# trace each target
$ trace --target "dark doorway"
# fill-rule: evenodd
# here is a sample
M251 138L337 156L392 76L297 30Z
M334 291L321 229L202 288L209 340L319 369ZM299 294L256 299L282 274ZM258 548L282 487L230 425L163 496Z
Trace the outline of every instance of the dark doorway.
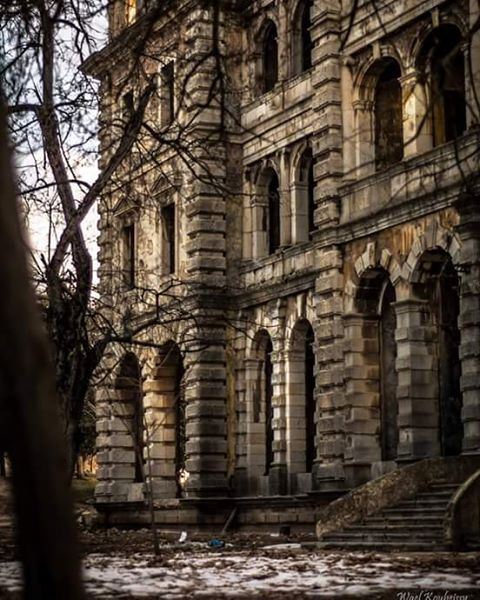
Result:
M272 402L273 394L273 383L272 379L273 375L273 368L271 356L273 349L272 343L269 336L266 344L264 358L264 365L265 405L265 475L268 475L274 460L273 441L274 441L273 422L273 406Z
M460 335L458 326L459 304L459 280L452 263L449 259L438 278L436 288L436 299L438 310L439 386L440 396L440 442L442 455L447 456L460 454L462 449L463 431L463 425L461 416L462 406L462 400L460 388L460 381L461 369L459 353Z
M116 389L127 391L128 402L132 404L133 410L129 427L131 433L135 459L134 483L139 483L144 481L144 462L143 458L144 442L143 436L144 426L143 395L141 383L141 370L137 357L132 353L127 353L122 360L116 384Z
M398 433L398 407L397 392L398 378L396 368L396 359L397 355L395 335L396 325L396 317L393 305L396 299L394 289L389 279L384 290L380 309L379 338L380 366L380 400L381 422L381 455L383 461L391 461L397 459Z
M175 413L175 466L177 490L176 493L178 498L183 495L183 487L181 481L182 474L185 470L186 466L186 417L185 413L186 407L185 392L184 371L183 360L177 348L176 357L175 392L174 391Z
M310 325L306 333L305 344L305 410L306 442L306 472L311 472L316 455L315 440L315 376L314 372L315 364L315 357L313 345L314 341L314 335L312 327Z

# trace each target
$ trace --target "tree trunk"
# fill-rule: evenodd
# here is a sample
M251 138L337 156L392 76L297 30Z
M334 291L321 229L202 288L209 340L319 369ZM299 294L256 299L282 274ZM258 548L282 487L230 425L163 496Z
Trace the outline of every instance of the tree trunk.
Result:
M6 115L3 105L0 105L0 188L2 195L0 203L0 279L2 286L0 301L0 420L1 435L12 462L14 491L18 524L18 539L23 563L26 597L37 600L59 598L74 600L84 598L80 575L80 565L75 528L67 484L67 472L59 421L52 367L41 321L33 292L30 286L22 232L20 227L6 132Z

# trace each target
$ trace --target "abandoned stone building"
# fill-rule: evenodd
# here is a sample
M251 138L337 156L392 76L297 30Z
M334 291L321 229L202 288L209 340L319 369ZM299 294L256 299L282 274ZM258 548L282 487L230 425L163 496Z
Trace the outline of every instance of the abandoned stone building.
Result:
M146 127L99 207L101 294L112 318L132 334L131 343L112 344L104 360L105 375L97 389L99 482L96 491L97 504L118 520L141 520L148 489L153 491L158 522L167 524L223 520L233 505L243 506L243 523L312 522L316 508L371 480L429 457L471 456L480 452L480 307L479 98L480 50L478 30L471 36L479 11L475 0L386 0L380 3L343 0L233 0L220 3L181 0L161 3L161 9L130 0L117 0L109 10L110 42L84 65L101 85L101 165L106 165L121 129L115 125L142 103L147 82L153 80L159 93L145 108ZM145 78L128 79L140 63Z

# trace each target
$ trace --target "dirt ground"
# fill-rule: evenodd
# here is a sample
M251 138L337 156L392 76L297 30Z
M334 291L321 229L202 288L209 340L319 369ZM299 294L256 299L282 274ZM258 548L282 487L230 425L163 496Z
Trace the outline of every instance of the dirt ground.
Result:
M76 491L77 509L84 569L84 579L89 598L142 599L178 599L189 598L290 600L309 598L349 600L355 598L378 600L480 600L480 553L416 553L330 552L317 548L313 544L301 545L302 540L295 536L264 535L231 533L221 537L222 547L214 548L209 545L215 534L187 532L186 540L180 541L180 532L160 532L160 555L154 556L152 532L148 530L92 529L86 528L92 508L88 505L92 484L83 482ZM0 516L0 597L12 600L20 597L22 583L19 557L5 510L10 501L0 489L0 505L4 510Z

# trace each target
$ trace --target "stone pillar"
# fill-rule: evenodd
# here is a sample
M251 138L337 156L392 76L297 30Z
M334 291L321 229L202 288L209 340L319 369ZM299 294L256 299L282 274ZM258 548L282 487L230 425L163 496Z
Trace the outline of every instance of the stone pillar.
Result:
M192 156L191 173L185 177L185 213L187 221L186 268L191 296L190 312L192 316L192 326L185 337L186 459L186 469L190 476L185 487L187 496L201 497L226 494L227 486L226 367L226 328L223 318L225 301L226 271L226 201L225 193L226 167L225 133L222 129L222 109L216 95L210 96L216 80L217 66L212 51L216 27L214 22L215 10L219 10L218 34L220 47L225 43L222 7L212 6L192 8L187 18L185 33L185 65L199 64L186 80L185 106L185 118L189 120L190 151ZM208 173L208 184L204 181Z
M342 122L340 72L340 3L335 0L325 0L321 3L313 3L311 9L312 24L311 29L311 37L313 45L312 60L312 86L314 95L312 101L313 118L314 128L312 134L312 152L314 160L315 202L316 206L315 223L317 229L332 227L338 222L339 212L338 186L341 182L343 174L342 155Z
M478 27L478 21L480 17L480 6L478 0L469 0L469 27L471 32L474 32L471 37L470 43L465 52L466 58L466 67L465 72L467 75L467 127L479 126L480 122L480 31Z
M343 349L343 328L342 317L343 309L342 294L343 288L342 261L341 252L337 248L321 249L315 263L321 268L316 283L315 299L317 319L314 325L318 370L316 374L317 421L317 454L312 475L312 485L314 489L335 489L344 486L344 469L343 465L345 440L344 418L345 410L345 401L343 383L344 370Z
M429 116L430 109L428 101L425 86L419 79L419 75L418 71L410 68L409 72L400 79L402 87L403 115L403 123L404 157L406 158L429 150L432 146L431 118Z
M150 378L143 383L144 399L145 431L145 443L148 448L145 452L145 458L149 458L145 467L147 479L152 487L155 498L174 498L176 494L176 432L175 425L176 409L176 390L177 367L163 365L164 355L156 356L156 363L153 368Z
M397 352L396 367L398 375L398 386L397 390L399 439L397 462L410 461L426 457L436 456L440 455L439 430L439 402L438 363L436 347L437 338L428 301L413 299L405 299L394 303L397 320L397 327L395 337L397 344Z
M374 173L375 169L375 145L373 129L373 105L371 101L359 100L354 103L355 138L356 152L356 170L357 176L365 176Z
M280 218L280 246L289 246L292 242L291 209L289 192L290 174L290 166L289 153L285 148L280 154L280 158L279 162L280 166L279 183Z
M345 341L345 401L346 405L345 420L345 468L347 484L353 488L371 479L371 464L381 460L379 439L380 427L380 391L378 318L354 314L344 315Z
M480 452L480 211L478 207L479 195L460 199L457 203L457 208L460 214L460 223L456 229L462 242L460 251L461 281L460 313L459 322L461 335L460 352L462 374L461 379L462 400L463 402L462 417L464 428L463 453Z
M291 186L290 191L292 202L292 244L302 243L308 241L309 237L308 208L308 188L307 184L296 181Z
M135 453L132 435L132 427L131 422L134 409L131 395L135 393L130 387L123 388L120 380L114 384L109 376L103 385L96 390L96 426L97 436L96 440L98 469L97 474L98 483L95 490L96 501L109 502L143 501L143 483L134 483L135 473ZM115 362L115 358L112 353L107 353L104 358L104 367L107 373L113 373Z
M274 436L273 446L274 456L274 461L270 469L269 476L269 494L276 495L285 494L287 490L287 477L286 448L287 444L286 435L285 404L285 386L286 368L284 357L284 353L280 351L274 351L271 356L273 369L273 396L272 400L273 410L273 417L272 424ZM274 348L278 348L281 343L273 341Z

